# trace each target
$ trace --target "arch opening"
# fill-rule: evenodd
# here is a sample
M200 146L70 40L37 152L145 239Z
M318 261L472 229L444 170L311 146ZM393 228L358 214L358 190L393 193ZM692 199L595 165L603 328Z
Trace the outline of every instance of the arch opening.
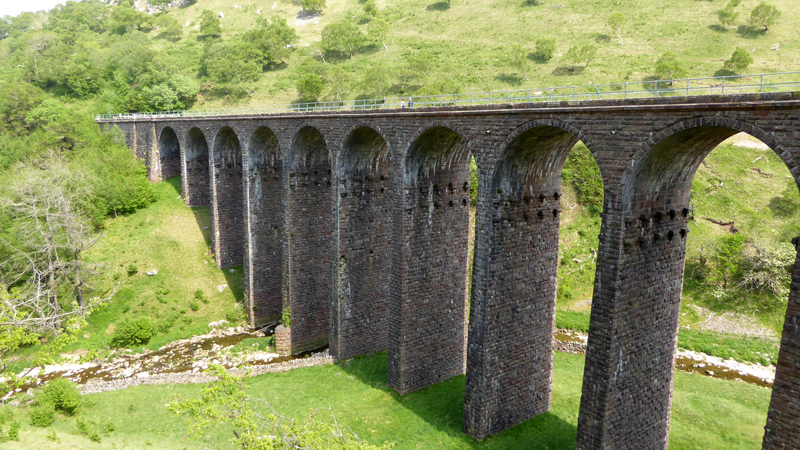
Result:
M240 143L234 131L229 127L223 127L217 134L214 144L213 155L213 176L212 241L218 267L227 268L242 265L244 257L245 229L243 203L242 154Z
M405 278L401 301L392 301L390 314L392 318L389 348L389 382L398 393L404 394L464 373L466 344L469 214L469 168L470 154L467 143L457 132L442 126L434 126L421 133L410 146L405 161L402 221L394 225L403 241L402 255L403 267L394 268L403 272Z
M763 337L770 327L775 331L773 354L777 353L780 331L790 319L785 300L797 297L791 290L787 267L796 266L797 250L787 243L800 228L780 226L771 205L779 208L781 201L800 202L796 183L779 154L773 153L765 143L739 133L736 126L701 125L678 131L655 143L632 169L623 190L622 205L623 228L617 304L623 309L615 313L614 321L625 326L613 331L613 346L608 350L629 368L611 383L607 423L616 423L624 417L637 432L634 437L641 445L668 441L677 346L692 349L692 337L703 336L707 339L721 339L707 322L712 314L726 315L734 328L726 329L725 342L737 341L735 329L746 329L754 316L761 323L750 331ZM780 295L771 292L764 296L765 287L752 284L747 278L764 279L764 254L777 255L780 248L782 255L777 271L768 277L783 277L783 288ZM775 410L788 408L784 405L770 408L765 444L780 426L769 423ZM765 304L753 307L752 300L771 297L774 315L764 314ZM757 444L762 436L747 436L746 426L736 430L742 440ZM776 383L773 392L773 404L786 385ZM623 447L627 443L612 436L607 445ZM621 392L638 392L636 400L623 396ZM720 344L712 353L725 350L726 344ZM725 411L717 409L713 414L724 415ZM740 350L738 358L747 358Z
M186 205L190 207L205 206L209 204L210 193L209 174L209 151L207 141L202 131L195 127L188 132L184 149L184 163L185 167L183 179L183 194Z
M284 314L290 314L292 323L289 348L293 354L319 348L329 343L329 334L331 295L331 236L332 232L331 167L326 139L315 127L304 126L295 135L287 156L288 177L287 218L287 237L290 259L287 277L289 281L288 296L284 301Z
M266 127L260 127L255 130L248 146L247 161L247 175L248 241L247 250L249 254L245 261L245 290L248 301L250 321L253 326L276 322L281 318L282 306L283 247L284 226L283 202L284 198L282 157L279 143L273 131Z
M475 271L469 326L469 359L465 395L464 431L479 440L550 410L554 360L553 349L559 274L560 226L566 215L568 224L578 222L584 227L587 216L599 219L599 211L586 205L575 188L574 170L585 171L584 165L596 165L591 154L575 135L560 128L549 126L534 126L518 134L502 149L487 187L481 190L484 196L479 202L478 215L484 224L483 233L476 247ZM562 191L562 171L569 156L575 159L568 171L567 184ZM602 181L597 170L591 173L599 187L602 200ZM569 242L570 252L577 246L577 242ZM596 247L597 242L585 242Z
M165 127L161 132L158 143L160 171L160 177L161 181L181 175L181 168L180 147L178 138L174 130L170 127Z
M392 226L390 190L391 186L388 145L380 134L370 127L362 126L352 131L344 141L339 159L337 192L333 194L338 213L338 237L336 291L333 301L330 350L337 359L345 359L386 349L388 345L388 314L391 280L391 252Z

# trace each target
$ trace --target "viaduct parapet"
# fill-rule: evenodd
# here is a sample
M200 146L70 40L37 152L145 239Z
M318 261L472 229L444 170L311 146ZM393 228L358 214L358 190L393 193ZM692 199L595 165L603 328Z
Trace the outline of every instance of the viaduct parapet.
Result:
M246 300L253 325L290 317L290 332L282 334L280 345L297 353L327 344L338 360L389 349L388 381L402 395L466 372L463 430L479 440L549 410L551 402L561 174L566 155L579 140L590 149L602 173L605 195L577 436L579 449L667 449L691 184L698 166L719 143L738 132L746 132L768 145L800 181L800 93L769 94L383 110L189 118L176 117L98 120L104 125L122 128L133 152L146 163L152 182L180 175L186 205L211 207L213 251L219 268L244 264ZM800 261L795 261L777 371L763 444L763 449L800 449ZM480 173L472 285L468 287L469 162L474 156Z

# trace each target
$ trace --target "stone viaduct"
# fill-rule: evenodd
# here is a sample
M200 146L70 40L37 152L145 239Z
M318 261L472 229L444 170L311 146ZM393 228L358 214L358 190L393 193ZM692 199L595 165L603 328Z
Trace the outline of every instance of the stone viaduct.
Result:
M290 316L290 332L279 336L279 344L295 353L327 345L338 360L388 349L388 383L403 395L466 372L463 431L480 440L550 409L553 371L553 336L557 274L561 168L570 149L580 140L590 149L602 173L605 197L578 427L578 449L663 449L667 446L691 185L697 167L714 147L737 132L746 132L770 146L800 182L800 92L746 95L330 112L189 118L157 117L98 120L105 126L119 125L136 155L146 163L152 181L180 175L187 206L210 205L213 249L219 268L244 264L246 301L254 325ZM795 261L777 372L763 443L763 449L800 449L800 257ZM480 173L472 286L468 289L469 158L475 157Z

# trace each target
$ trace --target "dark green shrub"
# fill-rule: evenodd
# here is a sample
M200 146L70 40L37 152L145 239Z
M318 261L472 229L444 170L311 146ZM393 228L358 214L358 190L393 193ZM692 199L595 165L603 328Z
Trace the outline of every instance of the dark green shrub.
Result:
M119 323L111 337L110 346L113 348L125 347L144 344L148 342L155 332L155 326L152 320L148 317L139 317L132 320L126 319Z
M134 275L138 272L138 268L134 265L132 264L128 266L127 271L128 276L132 276Z
M74 414L77 410L81 402L80 394L74 383L67 379L63 378L59 378L45 385L41 393L37 398L40 404L48 403L53 405L54 409L65 414L70 415Z
M195 302L193 302L189 304L191 310L196 312L197 311L201 308L200 307L199 303Z
M8 434L8 438L9 440L18 441L20 440L19 433L20 426L19 422L13 421L12 420Z
M32 426L41 427L47 427L53 424L55 415L55 408L53 404L49 403L42 403L30 411L30 422Z

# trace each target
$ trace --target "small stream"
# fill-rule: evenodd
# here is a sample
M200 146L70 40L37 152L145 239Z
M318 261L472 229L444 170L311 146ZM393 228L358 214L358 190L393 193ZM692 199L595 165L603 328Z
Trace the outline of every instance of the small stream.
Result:
M200 374L212 364L219 364L229 369L236 367L256 367L280 363L308 357L313 354L318 355L322 349L293 356L285 356L261 351L234 353L229 350L247 338L254 338L254 334L243 332L230 332L222 335L206 335L174 342L158 350L141 354L118 354L113 361L102 363L66 364L48 367L44 372L35 376L32 382L19 387L15 392L25 391L57 378L67 378L80 385L95 381L111 381L135 378L147 378L154 375L167 374ZM697 359L680 354L676 359L676 368L683 371L729 380L738 380L765 387L772 388L772 381L737 369L712 363L705 359ZM569 330L556 330L554 342L555 349L563 352L581 354L585 353L586 345L586 336Z

